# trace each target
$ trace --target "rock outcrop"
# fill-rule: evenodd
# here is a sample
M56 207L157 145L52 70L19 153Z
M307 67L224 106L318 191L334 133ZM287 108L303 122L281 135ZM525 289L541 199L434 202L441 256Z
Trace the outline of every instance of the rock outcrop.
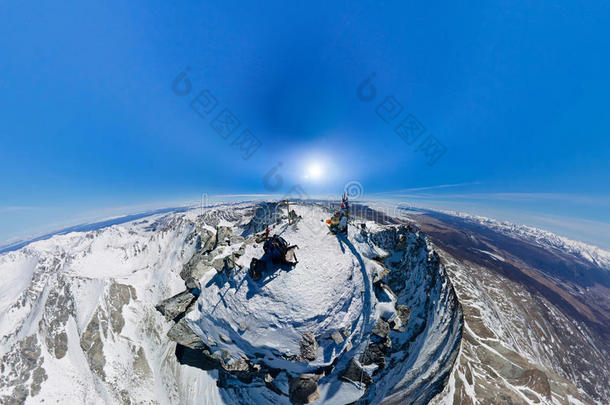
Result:
M188 325L184 319L180 319L168 332L167 337L173 341L183 346L196 350L201 350L206 348L206 345L202 341L192 330Z
M315 375L310 375L304 374L290 379L290 388L289 395L291 402L295 405L301 405L313 402L320 398L317 381L319 377Z
M216 237L216 242L215 249L219 246L226 246L231 244L231 238L233 235L233 231L230 227L224 226L220 226L217 228Z
M318 344L316 340L315 335L311 332L307 332L303 335L300 347L300 355L299 359L302 361L313 361L317 358Z
M373 381L371 377L368 372L364 370L363 366L354 358L352 358L345 369L343 371L340 376L341 379L355 383L359 384L363 384L367 386L371 385Z
M197 296L190 291L184 291L174 296L164 300L160 303L156 305L156 309L162 314L164 315L167 320L171 320L176 318L182 315L186 312L188 307L193 303ZM193 280L193 288L194 286L194 282Z

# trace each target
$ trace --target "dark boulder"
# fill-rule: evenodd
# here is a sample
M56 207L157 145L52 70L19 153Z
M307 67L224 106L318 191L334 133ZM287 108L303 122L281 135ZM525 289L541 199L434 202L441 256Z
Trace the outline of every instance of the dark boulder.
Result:
M307 404L315 401L320 398L317 381L318 377L314 375L304 374L298 377L289 379L289 397L292 404L299 405Z
M352 358L345 369L343 371L340 376L341 379L346 381L365 384L367 386L371 385L373 381L369 374L365 371L359 362L354 358Z
M164 315L167 320L171 320L176 318L184 313L191 304L195 301L196 297L192 292L187 290L164 300L158 304L155 307L160 313Z
M197 350L202 350L206 348L206 346L203 342L192 330L186 322L184 318L179 321L168 331L167 335L169 339L189 348Z

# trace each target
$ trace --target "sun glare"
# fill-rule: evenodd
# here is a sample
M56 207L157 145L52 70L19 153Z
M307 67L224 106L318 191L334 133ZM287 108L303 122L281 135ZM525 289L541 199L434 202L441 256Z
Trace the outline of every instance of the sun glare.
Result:
M320 163L316 162L314 162L309 165L307 169L306 178L313 180L317 180L320 179L323 173L323 169Z

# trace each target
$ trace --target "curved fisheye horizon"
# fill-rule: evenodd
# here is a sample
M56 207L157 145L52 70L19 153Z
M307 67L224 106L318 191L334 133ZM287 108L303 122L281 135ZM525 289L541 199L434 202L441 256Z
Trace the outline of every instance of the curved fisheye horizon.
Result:
M214 3L192 5L193 9L165 6L148 13L137 12L138 6L113 9L81 5L73 9L47 10L43 1L26 26L17 24L27 11L16 5L4 7L3 46L14 58L2 68L4 94L2 150L2 191L0 241L24 236L70 220L73 214L181 198L185 195L287 192L294 183L307 182L315 192L339 192L343 183L357 179L371 192L471 183L465 193L533 195L531 203L522 197L523 209L535 214L608 224L608 197L608 122L600 107L607 104L604 55L594 50L605 48L602 2L598 12L585 13L575 5L552 7L516 5L514 14L493 3L475 10L446 9L426 24L430 11L422 6L360 4L354 7L335 6L321 13L315 5L290 7L282 19L272 3L257 11L246 5L233 15ZM229 138L213 120L224 110L239 125ZM315 182L308 166L318 153L330 161ZM284 182L282 191L264 179L277 165ZM535 201L540 194L561 196L549 204ZM88 16L92 26L83 27L73 15ZM189 39L164 48L156 45L184 37ZM215 16L203 26L196 23L202 14ZM485 204L494 208L498 200L492 197Z
M435 186L373 193L365 193L363 185L359 183L358 201L383 203L389 213L407 207L442 212L450 211L466 215L477 215L495 219L499 221L534 227L553 232L560 236L586 243L606 250L610 250L610 225L604 222L562 215L545 210L543 214L538 211L524 209L524 198L529 205L533 200L542 206L558 203L586 208L594 206L593 199L601 208L610 202L598 197L586 198L575 195L560 195L541 193L526 194L522 193L435 193L430 191L472 186L472 184L440 185ZM224 193L214 194L203 193L179 199L92 210L46 226L34 228L29 232L6 240L0 244L0 251L12 250L17 246L21 246L29 241L50 236L75 227L115 220L122 221L135 215L144 215L161 210L188 209L199 208L203 205L226 202L269 201L277 201L287 198L288 194L258 193ZM318 193L313 194L295 194L299 200L313 200L332 201L339 197L338 193L319 191L332 189L315 187L319 177L311 179L306 171L301 182ZM300 183L296 183L294 192L305 192ZM317 169L323 167L317 163L310 163Z
M535 3L525 1L431 4L421 1L291 2L251 3L239 0L135 1L120 3L35 0L0 4L0 265L0 403L247 405L458 404L610 404L610 113L610 3L604 1Z

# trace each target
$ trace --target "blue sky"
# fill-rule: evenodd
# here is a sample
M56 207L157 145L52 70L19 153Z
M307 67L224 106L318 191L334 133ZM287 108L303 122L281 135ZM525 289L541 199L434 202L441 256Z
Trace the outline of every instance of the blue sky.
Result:
M310 195L340 194L346 181L360 181L368 198L399 198L438 208L463 210L543 227L610 248L610 73L610 5L603 2L476 2L468 5L403 2L266 2L136 1L110 5L99 2L3 2L0 6L0 117L0 241L99 216L197 199L200 194L285 194L297 183ZM225 107L241 122L235 133L223 140L210 124ZM393 129L410 113L426 131L409 145ZM200 117L189 105L205 89L218 103L208 116ZM234 143L246 128L261 144L248 160ZM431 135L446 151L431 167L421 145ZM370 102L357 97L357 87L374 72L375 97ZM172 82L187 67L191 91L183 97L172 91ZM389 97L401 104L400 115L386 114L387 123L375 111ZM269 172L279 164L280 185Z

